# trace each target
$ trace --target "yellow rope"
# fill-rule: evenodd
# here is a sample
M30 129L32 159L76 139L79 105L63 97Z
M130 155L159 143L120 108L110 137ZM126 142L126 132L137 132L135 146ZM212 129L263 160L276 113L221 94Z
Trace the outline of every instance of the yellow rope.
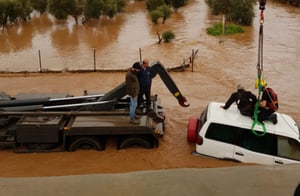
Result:
M262 72L258 71L258 96L254 111L254 119L251 127L251 131L252 131L254 135L259 136L264 136L266 133L266 128L264 124L264 123L259 122L258 119L258 111L259 105L261 94L262 89L261 86L261 73ZM260 134L254 130L254 128L256 124L261 125L263 128L263 133Z

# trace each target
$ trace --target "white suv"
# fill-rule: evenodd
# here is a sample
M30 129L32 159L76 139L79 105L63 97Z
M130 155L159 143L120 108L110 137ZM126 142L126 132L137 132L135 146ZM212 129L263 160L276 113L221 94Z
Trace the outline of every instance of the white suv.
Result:
M253 120L249 117L241 115L235 104L226 110L220 107L224 103L210 102L199 118L195 117L190 117L187 132L187 138L189 142L196 142L196 154L199 154L214 157L221 159L232 160L246 163L269 164L277 164L300 163L300 147L299 128L294 120L288 115L277 113L278 122L275 126L272 122L265 122L265 132L261 125L256 124L252 130Z

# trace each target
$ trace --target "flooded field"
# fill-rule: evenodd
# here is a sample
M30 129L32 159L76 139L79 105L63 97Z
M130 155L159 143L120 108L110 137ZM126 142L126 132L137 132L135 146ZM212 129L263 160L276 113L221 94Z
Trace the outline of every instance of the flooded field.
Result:
M93 51L96 50L96 69L125 69L140 59L139 48L143 57L147 57L151 61L160 61L167 68L181 65L184 59L191 55L192 50L198 50L193 69L189 68L182 72L170 72L171 76L190 104L190 108L182 108L157 76L153 82L152 93L160 96L167 116L166 132L157 149L148 150L140 149L129 149L117 151L113 142L109 143L106 150L102 152L82 151L71 153L51 153L15 154L9 150L0 152L0 165L1 177L16 176L45 176L102 173L111 173L144 170L176 168L188 168L236 166L241 164L201 157L196 157L191 154L195 146L186 142L186 129L189 116L198 116L210 101L216 101L225 102L228 97L236 88L239 83L255 93L254 84L257 77L257 61L259 18L255 17L253 27L245 27L246 32L240 35L215 37L207 35L205 29L219 19L210 15L208 8L202 0L195 0L177 12L164 24L153 25L148 15L145 11L143 2L136 2L128 5L126 12L116 17L113 21L107 20L89 22L86 26L74 25L71 18L65 23L58 22L47 15L33 17L31 22L18 26L13 26L6 30L0 32L0 71L36 71L40 69L38 54L40 49L42 62L42 68L53 70L93 69L94 64ZM300 9L269 2L265 11L264 36L264 76L270 86L279 94L280 112L289 114L300 123L300 93L299 88L300 82L298 78L300 74L300 28ZM125 73L121 72L106 73L98 72L89 73L31 74L0 74L0 90L12 95L22 92L68 92L75 95L82 95L84 89L93 92L101 92L110 90L125 80ZM157 32L161 32L172 29L176 36L172 43L157 44ZM258 7L255 14L258 16Z

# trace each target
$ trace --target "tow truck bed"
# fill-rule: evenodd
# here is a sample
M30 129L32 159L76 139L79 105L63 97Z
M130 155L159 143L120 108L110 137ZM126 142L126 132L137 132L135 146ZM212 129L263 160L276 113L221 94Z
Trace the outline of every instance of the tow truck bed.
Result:
M129 115L124 116L117 116L119 117L113 116L76 116L72 122L71 120L68 126L69 128L69 134L73 135L85 133L86 134L95 134L100 133L105 135L126 134L152 134L158 131L162 136L163 131L161 123L157 124L152 121L152 119L146 116L141 116L139 124L133 124L129 123Z

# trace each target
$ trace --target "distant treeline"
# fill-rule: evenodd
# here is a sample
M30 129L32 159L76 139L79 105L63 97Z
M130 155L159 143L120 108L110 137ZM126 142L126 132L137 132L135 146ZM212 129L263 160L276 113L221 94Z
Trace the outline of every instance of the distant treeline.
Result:
M78 16L83 16L85 21L92 18L98 18L101 16L107 16L111 18L118 13L123 11L123 9L127 4L127 0L0 0L0 28L5 28L8 24L13 23L17 21L26 21L30 19L30 14L35 10L42 14L47 11L48 13L52 14L55 18L64 20L69 16L73 16L78 23Z
M206 4L211 8L211 11L213 15L221 15L225 16L226 20L226 21L241 25L245 25L247 26L252 25L253 19L255 15L254 12L254 6L259 2L260 7L258 8L262 9L266 8L267 10L268 5L268 1L266 0L205 0ZM300 6L300 0L272 0L283 3L288 3L294 6Z
M41 13L47 12L54 16L56 19L65 20L69 16L73 16L77 24L79 16L84 24L88 19L98 19L102 16L113 18L117 14L123 11L127 4L131 0L0 0L0 29L6 28L8 24L11 24L17 21L26 21L30 19L30 14L35 10ZM162 18L164 22L169 16L171 7L175 11L180 7L184 6L188 0L145 0L145 7L150 11L155 11L158 16L154 19Z
M129 1L130 0L0 0L0 29L6 28L8 24L11 24L17 21L18 22L26 21L30 19L30 14L35 10L41 13L47 12L54 16L55 18L64 20L69 16L73 16L77 24L79 16L81 17L83 23L90 19L98 19L102 16L106 16L112 18L117 14L123 11ZM239 0L205 0L215 13L219 14L221 13L226 14L229 20L239 21L239 23L248 25L251 24L253 16L253 5L257 0L247 0L243 1ZM146 7L150 13L153 22L157 23L158 18L162 18L164 22L170 15L172 7L175 11L179 8L187 4L188 0L144 0ZM295 6L300 7L300 0L272 0L277 2L286 3ZM233 10L234 10L233 14L229 14Z

